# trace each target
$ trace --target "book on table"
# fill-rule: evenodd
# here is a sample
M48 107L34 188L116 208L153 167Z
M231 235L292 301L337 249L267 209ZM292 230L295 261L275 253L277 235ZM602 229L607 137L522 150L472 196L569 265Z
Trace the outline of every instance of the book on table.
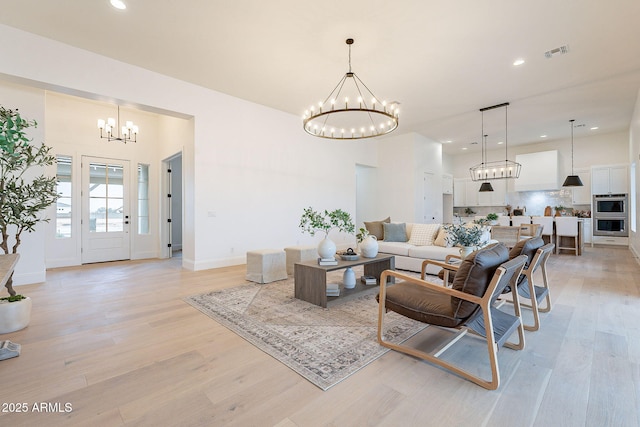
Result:
M7 340L8 341L0 341L0 360L16 357L20 355L21 345L12 342Z
M318 258L318 264L324 266L338 265L338 261L334 258Z
M329 296L339 296L340 292L340 288L338 283L327 283L326 288L326 295Z
M377 283L375 276L372 276L364 275L362 276L361 277L361 282L365 284L366 285L376 285Z

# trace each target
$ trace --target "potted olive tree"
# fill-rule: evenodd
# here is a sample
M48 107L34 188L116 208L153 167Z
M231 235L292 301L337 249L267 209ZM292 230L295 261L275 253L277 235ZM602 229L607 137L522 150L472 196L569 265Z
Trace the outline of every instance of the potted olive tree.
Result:
M0 232L1 236L0 249L6 254L18 253L22 232L35 232L35 226L40 222L48 222L47 218L42 216L42 212L57 200L56 185L56 178L42 174L35 177L29 171L33 168L37 169L52 165L56 159L51 153L51 148L43 144L37 146L32 144L26 132L30 128L37 127L36 121L23 119L17 109L11 110L0 106ZM8 333L26 327L30 318L31 298L16 294L12 287L12 277L10 277L6 285L10 295L0 299L0 333Z

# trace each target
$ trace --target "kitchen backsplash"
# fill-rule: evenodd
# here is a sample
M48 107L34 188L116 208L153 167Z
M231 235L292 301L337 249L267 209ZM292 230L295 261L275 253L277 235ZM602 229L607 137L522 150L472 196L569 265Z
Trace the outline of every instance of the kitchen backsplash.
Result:
M536 216L540 216L544 215L545 209L549 205L552 209L553 215L555 206L562 206L576 210L587 211L591 209L590 205L573 205L572 200L572 190L568 189L561 189L553 191L541 191L511 192L507 193L507 202L511 205L512 209L526 209L524 215ZM498 213L507 214L507 210L502 206L493 207L487 206L485 207L473 207L472 209L476 215L485 215L489 213ZM454 208L454 212L462 216L470 216L465 212L465 208Z

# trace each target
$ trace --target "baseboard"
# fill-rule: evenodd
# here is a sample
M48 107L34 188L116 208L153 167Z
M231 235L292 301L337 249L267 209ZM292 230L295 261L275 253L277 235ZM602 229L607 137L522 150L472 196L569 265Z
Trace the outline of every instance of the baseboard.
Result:
M30 284L41 283L46 281L46 270L42 269L44 270L38 272L24 273L19 274L14 272L13 279L13 286L27 285Z
M241 256L211 260L195 262L196 263L192 262L193 270L196 271L217 268L246 264L246 256ZM183 267L188 268L185 264L185 260L183 260Z

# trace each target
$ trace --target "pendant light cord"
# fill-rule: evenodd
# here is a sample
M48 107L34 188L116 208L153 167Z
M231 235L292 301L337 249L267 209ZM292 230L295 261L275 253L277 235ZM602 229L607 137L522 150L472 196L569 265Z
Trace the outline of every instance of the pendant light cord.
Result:
M574 146L573 148L574 142L573 144L574 137L573 132L574 134L574 127L573 122L576 120L572 119L570 120L571 132L571 155L572 165L571 174L574 175Z

